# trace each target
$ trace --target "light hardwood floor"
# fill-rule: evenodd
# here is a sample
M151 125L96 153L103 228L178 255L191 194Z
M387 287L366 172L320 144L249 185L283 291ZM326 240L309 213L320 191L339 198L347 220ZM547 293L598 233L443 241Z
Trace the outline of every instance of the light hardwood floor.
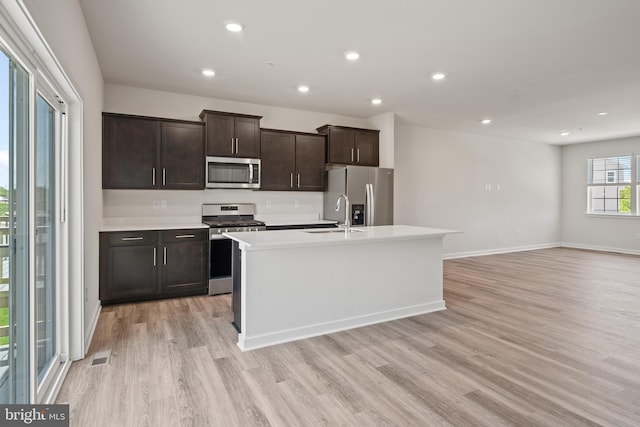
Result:
M481 426L640 425L640 257L558 248L446 261L444 271L447 310L244 353L236 347L236 334L230 323L230 296L196 297L103 307L87 359L73 364L57 402L70 404L71 426L312 426L316 425L371 426ZM111 349L111 360L107 365L90 366L94 352Z

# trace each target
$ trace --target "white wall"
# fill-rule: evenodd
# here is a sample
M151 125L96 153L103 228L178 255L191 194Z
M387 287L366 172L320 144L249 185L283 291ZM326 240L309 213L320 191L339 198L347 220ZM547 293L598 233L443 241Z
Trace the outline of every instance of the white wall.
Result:
M624 218L607 216L586 215L587 207L587 159L594 157L605 157L629 154L633 153L640 154L640 137L628 138L562 146L562 166L563 186L562 209L562 242L569 246L626 252L640 254L640 241L637 237L640 232L640 217L628 217Z
M555 146L435 130L395 123L395 223L461 230L463 234L445 237L445 253L449 256L457 256L498 252L511 249L540 247L557 244L560 239L561 157L560 148Z
M102 210L101 189L101 116L103 97L103 80L101 72L78 0L26 0L25 4L55 55L83 100L82 112L77 106L71 106L70 115L70 137L80 139L82 143L83 158L78 157L78 152L69 153L71 163L69 171L83 170L83 188L77 184L81 181L79 176L70 175L70 184L75 193L70 195L70 204L75 205L83 204L76 211L85 210L82 217L69 216L69 221L77 224L82 220L84 224L84 285L85 289L84 326L86 347L96 320L99 307L98 292L98 228ZM72 304L70 308L73 324L77 314L82 312L82 308L72 302L82 300L76 295L71 295ZM78 351L77 340L83 337L71 336L72 358L76 359L85 356ZM70 290L76 294L83 291L81 286ZM70 247L71 255L77 252L79 248ZM80 262L79 258L71 258L71 264ZM77 161L82 161L83 165L78 165ZM82 119L82 123L75 122Z
M209 98L109 84L105 88L104 111L109 112L199 121L198 115L204 109L242 113L262 116L261 127L316 133L316 127L329 124L381 129L381 134L387 135L385 142L387 156L392 156L393 116L383 115L369 119L365 119L240 102ZM298 214L322 216L322 193L314 192L275 192L239 190L169 191L139 190L103 190L104 217L155 216L200 216L202 203L249 202L256 203L258 215L271 215ZM153 200L165 201L166 207L158 209L153 207ZM384 160L393 165L392 157Z

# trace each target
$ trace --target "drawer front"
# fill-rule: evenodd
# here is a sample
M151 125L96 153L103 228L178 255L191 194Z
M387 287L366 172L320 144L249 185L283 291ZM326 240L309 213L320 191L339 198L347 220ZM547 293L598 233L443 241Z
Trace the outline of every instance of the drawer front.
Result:
M169 242L192 241L205 241L209 239L209 231L208 227L203 229L184 229L168 230L164 230L160 232L162 242Z
M156 243L158 234L157 231L150 230L152 231L139 231L117 232L104 233L107 235L107 242L109 246L120 245L132 245Z

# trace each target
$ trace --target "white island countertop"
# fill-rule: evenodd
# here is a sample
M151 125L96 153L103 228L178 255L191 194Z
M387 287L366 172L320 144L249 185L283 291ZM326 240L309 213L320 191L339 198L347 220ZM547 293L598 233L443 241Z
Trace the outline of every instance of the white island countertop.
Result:
M338 245L390 240L407 240L431 238L441 238L446 235L460 233L460 231L444 229L399 225L364 227L358 226L351 228L357 230L347 233L342 229L308 229L253 232L234 232L224 233L224 235L240 243L243 250L249 251L275 248Z
M240 259L233 274L233 307L234 323L238 332L238 346L244 351L382 322L444 310L442 253L444 236L458 231L441 229L400 225L355 227L358 231L347 234L344 230L326 229L313 229L228 233L224 234L240 243L234 246L234 259Z

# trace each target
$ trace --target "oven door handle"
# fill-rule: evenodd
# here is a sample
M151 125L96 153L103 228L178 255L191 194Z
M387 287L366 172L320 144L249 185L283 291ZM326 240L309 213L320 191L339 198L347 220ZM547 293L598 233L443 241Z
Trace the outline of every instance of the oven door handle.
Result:
M215 235L210 235L210 240L216 240L229 239L228 237L224 236L221 234L213 234Z

